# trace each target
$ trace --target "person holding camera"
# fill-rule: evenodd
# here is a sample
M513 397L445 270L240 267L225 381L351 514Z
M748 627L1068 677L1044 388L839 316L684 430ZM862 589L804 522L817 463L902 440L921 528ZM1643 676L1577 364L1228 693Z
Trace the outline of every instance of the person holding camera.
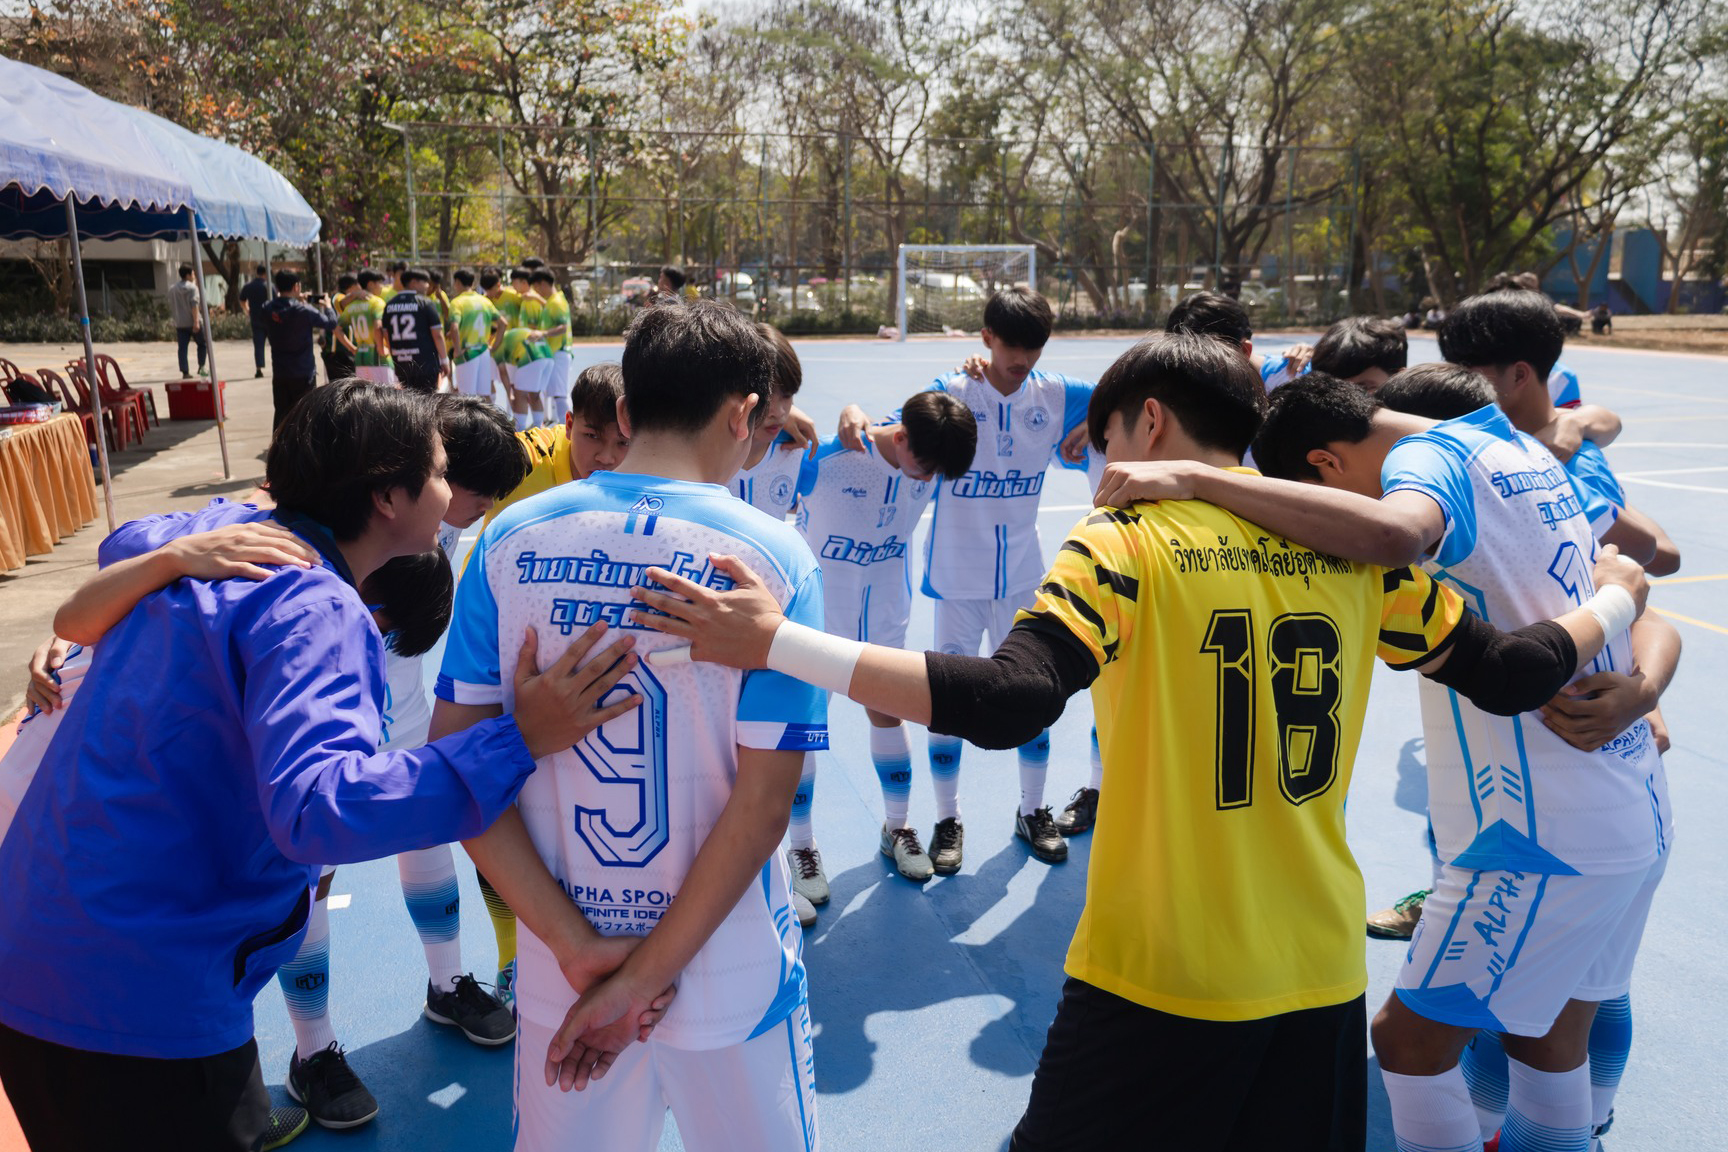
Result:
M273 400L274 404L273 431L280 428L294 406L317 386L314 328L330 331L336 327L337 317L329 307L322 292L309 301L302 297L300 273L285 269L275 273L274 279L277 296L259 309L271 352Z

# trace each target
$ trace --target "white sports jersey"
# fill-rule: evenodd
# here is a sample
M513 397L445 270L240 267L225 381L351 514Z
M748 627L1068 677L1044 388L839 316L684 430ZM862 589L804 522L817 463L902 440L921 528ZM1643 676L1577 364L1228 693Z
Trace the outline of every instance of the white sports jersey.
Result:
M783 519L791 512L805 455L782 434L773 443L756 466L740 471L729 484L731 491L745 502L777 519Z
M705 662L656 667L643 660L612 691L640 693L645 702L572 747L541 759L517 804L543 862L596 929L605 935L646 934L673 901L692 862L732 793L738 747L805 752L827 748L826 693L774 672L741 672ZM437 694L456 703L512 705L514 656L526 627L535 628L543 667L596 619L633 632L638 656L682 642L631 622L631 589L645 582L644 568L656 564L714 588L731 584L706 560L710 552L736 554L762 578L789 618L819 629L822 622L821 576L814 558L792 527L747 507L721 486L604 472L530 497L506 509L481 535L461 585ZM708 1049L742 1042L784 1021L803 997L802 938L791 905L786 858L775 852L760 876L678 978L679 993L654 1041L683 1049ZM522 1016L543 1024L560 1024L573 997L548 949L523 926L517 997Z
M1598 751L1580 753L1533 716L1501 717L1479 711L1449 689L1426 679L1421 682L1431 817L1441 860L1458 868L1565 874L1606 874L1645 869L1661 851L1672 822L1661 759L1644 719ZM1578 493L1565 470L1543 446L1513 428L1496 406L1489 406L1398 442L1388 455L1381 475L1385 491L1416 490L1437 501L1447 526L1428 570L1459 592L1478 615L1505 631L1558 616L1592 596L1596 545ZM1588 671L1632 667L1628 634L1615 637Z
M431 708L424 677L424 655L408 657L399 656L387 647L385 652L386 668L386 696L381 718L381 750L419 748L425 744L431 717ZM438 545L452 565L453 576L459 576L455 555L463 529L441 522L437 536Z
M931 597L953 599L1013 599L1037 586L1046 569L1037 529L1037 509L1047 468L1065 435L1084 422L1093 384L1034 370L1014 393L1005 397L987 381L959 373L937 379L932 388L956 396L972 410L979 433L972 467L961 479L941 481L927 546L923 591Z
M1581 403L1581 389L1576 373L1563 364L1557 362L1552 369L1547 382L1552 404L1558 408L1578 408Z
M911 601L909 552L915 527L934 491L934 482L913 480L885 461L866 436L864 452L848 451L836 437L824 443L814 457L806 458L799 475L797 526L819 561L823 574L824 594L830 631L853 638L889 643L889 638L854 634L871 620L892 621L909 617ZM834 628L842 620L852 622L849 629Z
M0 840L4 840L7 831L76 692L94 657L94 649L73 644L54 677L59 684L62 706L50 714L33 708L19 724L14 742L0 760Z

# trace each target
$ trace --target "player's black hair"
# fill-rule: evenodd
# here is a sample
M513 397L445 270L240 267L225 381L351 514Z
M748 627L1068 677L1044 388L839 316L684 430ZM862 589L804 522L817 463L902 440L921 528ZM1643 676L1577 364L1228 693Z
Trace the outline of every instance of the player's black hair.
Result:
M358 272L357 281L361 289L366 289L372 284L382 282L386 279L384 275L373 269L368 268Z
M513 421L486 396L438 394L439 420L448 459L447 480L472 492L498 500L505 499L526 477L532 465L526 450L516 436Z
M517 280L530 281L530 271L524 267L515 267L510 270L509 274L509 278L512 283Z
M373 496L399 486L417 499L431 472L439 437L438 407L431 394L351 379L313 390L294 406L275 435L266 459L266 485L279 509L308 516L329 530L339 543L359 538L374 514Z
M687 281L687 277L685 273L680 267L668 264L661 267L657 275L665 277L675 292L681 292Z
M538 267L531 270L530 277L530 282L534 284L556 284L556 278L551 270L545 267Z
M1054 318L1050 305L1039 293L1022 285L993 291L985 305L982 325L1009 346L1031 350L1040 349L1047 343L1053 328Z
M1478 373L1454 364L1432 363L1412 367L1393 376L1376 392L1376 399L1387 409L1437 420L1447 420L1466 415L1497 402L1495 390L1489 381Z
M263 264L256 264L254 271L255 277L264 277L269 275L269 270L267 265Z
M285 295L301 282L300 274L289 269L282 269L275 272L273 278L276 291L278 295Z
M425 268L413 267L402 271L401 280L405 286L417 281L428 283L432 280L430 274Z
M959 479L970 469L975 455L977 440L977 424L972 411L955 396L943 392L923 391L908 399L902 407L900 421L907 434L907 448L919 463L931 467L946 479Z
M502 281L498 271L489 269L481 273L479 281L482 290L488 292Z
M1252 325L1246 310L1240 302L1218 292L1200 291L1177 302L1166 318L1165 329L1167 333L1185 333L1208 337L1235 345L1253 339Z
M401 260L390 261L387 267L389 272L393 275L405 272L408 268L408 262Z
M1263 475L1288 480L1320 480L1318 469L1307 460L1308 453L1334 442L1359 443L1369 436L1374 412L1380 405L1375 398L1356 385L1316 372L1311 372L1279 388L1272 397L1268 414L1253 444L1254 461Z
M1311 366L1312 370L1343 379L1354 377L1372 368L1379 368L1390 376L1405 369L1408 361L1408 342L1405 329L1399 321L1370 317L1348 317L1332 325L1316 343Z
M626 330L622 366L625 398L634 434L650 431L691 434L704 430L727 398L754 394L759 399L748 420L752 429L763 419L775 373L774 349L757 332L754 324L729 305L702 299L642 308Z
M427 273L428 279L431 285L435 288L441 288L443 282L442 275L435 269L429 269Z
M453 281L466 289L472 288L476 281L476 275L472 270L465 268L455 270L452 274Z
M777 394L790 397L797 395L802 383L802 373L801 362L786 336L778 328L766 323L758 323L755 328L771 347L775 356L774 387Z
M1564 327L1551 302L1544 295L1519 288L1470 297L1452 309L1438 332L1441 353L1446 361L1470 367L1504 367L1520 362L1528 363L1544 381L1558 360L1564 345Z
M1088 431L1093 448L1102 453L1105 448L1105 431L1112 413L1120 413L1125 424L1137 423L1146 399L1157 399L1172 413L1186 433L1201 446L1231 452L1239 460L1254 437L1266 410L1266 395L1258 374L1238 351L1229 350L1216 340L1186 332L1147 335L1105 369L1093 393L1088 407Z
M338 292L345 293L353 289L358 284L358 277L351 273L342 273L337 277L336 284Z
M454 577L448 558L441 548L428 552L391 558L378 568L363 582L360 590L362 597L382 621L387 647L398 656L411 657L424 654L434 647L451 622L453 603Z
M521 262L521 267L531 272L542 268L546 266L546 262L542 259L536 256L530 256L525 258Z
M183 279L190 277L195 273L191 265L182 263L178 269L178 275Z
M617 400L624 395L623 371L617 363L599 363L585 368L577 377L572 387L570 397L571 411L599 431L617 422Z

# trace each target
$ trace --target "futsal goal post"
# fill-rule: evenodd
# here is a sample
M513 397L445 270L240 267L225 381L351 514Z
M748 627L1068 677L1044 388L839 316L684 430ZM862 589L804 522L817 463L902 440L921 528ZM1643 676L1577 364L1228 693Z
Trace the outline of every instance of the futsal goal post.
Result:
M940 334L952 330L976 331L981 325L983 307L990 294L999 289L1020 285L1036 289L1036 248L1032 245L899 245L897 261L896 319L900 341L913 335Z

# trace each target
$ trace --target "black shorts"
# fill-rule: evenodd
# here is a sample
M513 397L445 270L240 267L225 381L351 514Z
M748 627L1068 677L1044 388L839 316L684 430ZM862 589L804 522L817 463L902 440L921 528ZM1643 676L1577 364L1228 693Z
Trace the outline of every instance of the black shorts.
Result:
M1240 1022L1208 1021L1170 1015L1137 1004L1075 979L1068 979L1036 1073L1027 1110L1013 1134L1010 1152L1091 1152L1108 1149L1169 1149L1173 1152L1361 1152L1365 1144L1367 1083L1365 996L1344 1004Z

